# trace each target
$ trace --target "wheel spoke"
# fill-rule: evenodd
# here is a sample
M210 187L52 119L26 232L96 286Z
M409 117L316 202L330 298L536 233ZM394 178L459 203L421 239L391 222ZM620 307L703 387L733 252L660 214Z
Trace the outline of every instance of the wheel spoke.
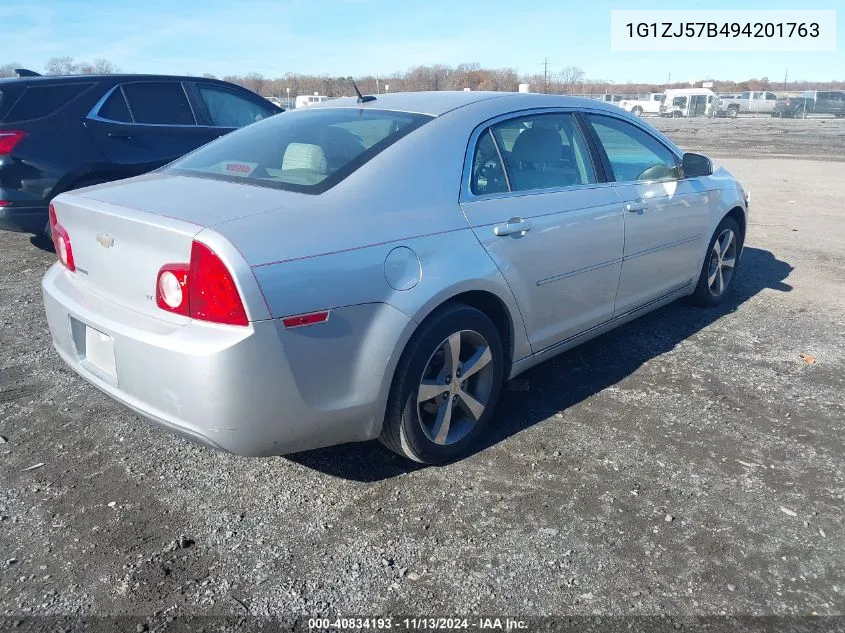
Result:
M490 363L492 359L492 354L489 347L485 346L480 348L468 359L464 365L461 380L467 380Z
M713 246L713 251L717 257L721 257L721 247L720 240L717 239L714 243Z
M466 412L466 413L472 417L474 421L478 421L483 413L485 408L485 406L469 393L465 391L460 391L458 394L459 402L462 407Z
M448 436L451 422L452 410L453 408L451 398L441 404L438 410L437 417L432 428L432 434L434 438L434 442L438 444L445 444Z
M425 402L440 396L447 390L447 387L439 382L431 380L424 380L419 386L417 403Z
M724 257L731 245L733 240L733 235L732 231L728 230L723 234L723 241L720 247L721 253L721 257Z
M718 286L717 294L720 295L722 294L724 287L724 281L722 273L722 269L720 265L717 269L717 278L718 282L717 286Z
M727 267L728 268L733 268L735 265L735 258L733 257L727 257L729 258L724 258L721 263L723 268Z
M719 267L717 263L714 267L711 262L711 266L714 270L709 274L708 279L708 286L712 289L717 277L717 272Z
M444 368L452 378L456 375L460 359L461 337L460 332L456 332L450 336L444 343Z

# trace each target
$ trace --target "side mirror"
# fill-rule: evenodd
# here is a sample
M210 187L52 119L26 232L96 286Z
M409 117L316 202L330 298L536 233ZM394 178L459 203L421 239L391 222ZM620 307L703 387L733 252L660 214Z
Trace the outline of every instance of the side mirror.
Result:
M689 178L708 176L713 173L712 161L707 157L703 155L694 153L684 153L682 160L682 169L684 177Z

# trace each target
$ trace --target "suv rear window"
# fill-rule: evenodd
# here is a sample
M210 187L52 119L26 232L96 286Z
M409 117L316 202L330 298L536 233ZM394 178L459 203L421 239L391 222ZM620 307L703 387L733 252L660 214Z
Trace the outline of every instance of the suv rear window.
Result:
M171 173L233 181L314 194L322 193L342 180L386 148L434 117L404 112L347 108L319 109L280 114L233 132L186 156L167 169Z
M92 85L91 83L65 83L45 86L28 86L22 95L17 101L4 119L8 122L17 122L42 118L51 115L80 95Z

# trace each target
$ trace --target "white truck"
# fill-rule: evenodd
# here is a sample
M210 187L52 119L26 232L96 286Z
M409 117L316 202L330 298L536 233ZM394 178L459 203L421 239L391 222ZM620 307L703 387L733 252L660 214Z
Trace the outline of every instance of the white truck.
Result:
M688 88L684 89L668 89L663 92L658 114L663 117L691 117L712 116L717 98L714 92L707 88Z
M742 93L736 98L720 98L718 104L716 111L716 116L726 116L730 118L735 118L740 114L771 114L775 109L777 102L777 97L775 93L764 91L747 91Z
M616 104L623 109L637 116L641 116L644 114L659 114L659 110L663 93L651 93L638 95L632 99L623 99Z

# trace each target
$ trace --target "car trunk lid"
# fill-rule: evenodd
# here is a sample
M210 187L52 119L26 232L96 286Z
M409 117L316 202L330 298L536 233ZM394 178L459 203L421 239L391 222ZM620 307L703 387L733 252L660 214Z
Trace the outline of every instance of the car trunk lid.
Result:
M165 263L189 262L193 238L203 227L191 223L86 198L72 194L59 195L53 202L58 223L68 234L76 270L73 274L76 281L96 293L122 306L176 323L188 322L186 317L169 314L156 306L156 288L158 272Z
M279 191L268 188L248 186L238 183L203 178L200 187L196 178L156 172L124 180L116 181L78 190L73 193L84 198L191 223L204 228L245 216L266 211L279 206Z

